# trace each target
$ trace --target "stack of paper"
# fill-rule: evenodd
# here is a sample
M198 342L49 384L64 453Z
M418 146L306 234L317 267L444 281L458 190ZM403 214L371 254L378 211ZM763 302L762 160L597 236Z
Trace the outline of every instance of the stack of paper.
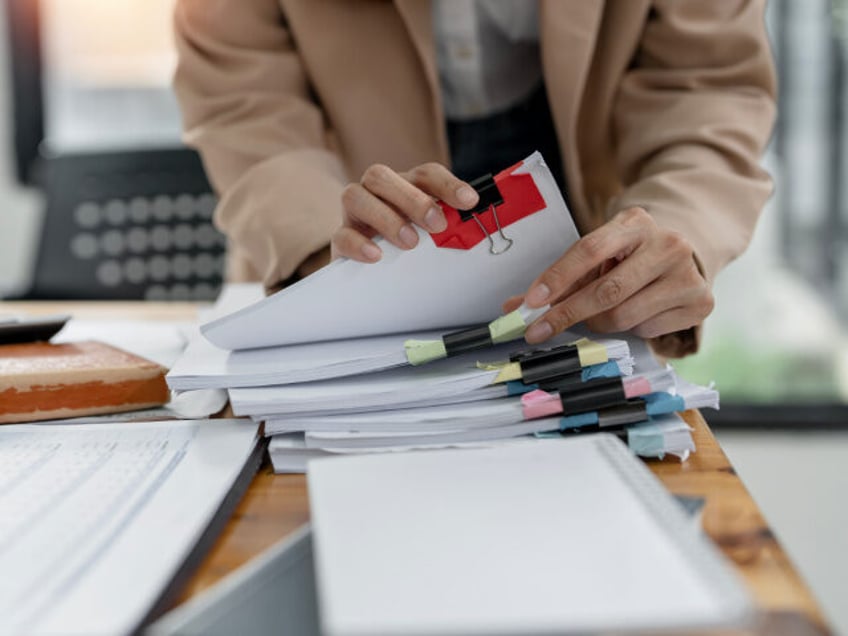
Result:
M662 417L695 406L717 406L717 393L695 386L685 396L674 372L659 365L642 340L630 336L602 337L580 329L559 335L542 350L533 350L521 336L533 313L523 308L499 319L501 302L511 295L523 292L539 272L561 255L579 236L554 181L539 154L496 176L486 195L489 207L467 217L443 205L450 226L444 234L430 235L420 230L419 247L404 252L383 241L384 258L376 265L341 260L275 295L244 304L253 292L244 288L224 296L214 310L214 319L201 327L202 337L195 338L167 377L172 390L226 388L235 414L263 422L277 471L303 471L306 458L334 454L496 443L522 436L602 430L616 432L641 454L657 457L669 453L685 457L694 447L688 427L677 417ZM650 443L635 433L631 442L627 427L652 420ZM504 239L513 241L504 252Z

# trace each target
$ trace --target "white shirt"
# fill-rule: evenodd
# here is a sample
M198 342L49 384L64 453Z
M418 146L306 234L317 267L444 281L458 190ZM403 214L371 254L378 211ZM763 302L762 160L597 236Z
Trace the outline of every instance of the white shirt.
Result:
M437 59L445 113L448 119L461 120L476 119L505 110L520 102L532 92L542 78L539 50L538 7L536 0L433 0L433 18Z

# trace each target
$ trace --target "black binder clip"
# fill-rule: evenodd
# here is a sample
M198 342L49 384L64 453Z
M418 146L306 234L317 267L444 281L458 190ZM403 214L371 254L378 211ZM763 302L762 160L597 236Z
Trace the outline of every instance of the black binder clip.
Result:
M522 372L522 383L527 384L534 384L558 378L582 371L577 346L568 344L546 349L537 349L526 352L520 352L510 356L510 362L519 362Z
M497 255L504 253L513 245L514 241L505 235L501 226L497 213L496 207L504 202L502 195L495 182L492 174L486 174L468 183L477 191L480 200L474 207L468 210L458 210L460 216L463 221L474 220L489 240L490 254ZM504 243L504 247L496 249L493 236L484 226L477 215L491 210L500 237Z

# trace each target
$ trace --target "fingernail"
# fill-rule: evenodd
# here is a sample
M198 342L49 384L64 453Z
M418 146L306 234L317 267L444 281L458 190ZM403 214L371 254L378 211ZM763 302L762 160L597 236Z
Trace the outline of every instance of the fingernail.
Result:
M525 336L527 343L536 343L544 341L551 337L553 333L553 329L549 323L543 321L533 324L527 331Z
M399 238L402 243L409 248L414 248L418 242L418 236L416 231L409 225L404 225L399 232Z
M525 299L525 303L531 306L540 305L544 303L547 300L551 293L549 288L546 284L542 283L530 290Z
M379 261L382 255L382 250L374 244L370 243L365 243L361 248L361 253L368 261L373 262Z
M456 189L456 196L466 209L475 205L479 199L477 192L470 186L464 184Z
M447 227L447 221L441 209L435 206L430 208L425 215L424 220L426 226L431 233L438 233L444 231Z

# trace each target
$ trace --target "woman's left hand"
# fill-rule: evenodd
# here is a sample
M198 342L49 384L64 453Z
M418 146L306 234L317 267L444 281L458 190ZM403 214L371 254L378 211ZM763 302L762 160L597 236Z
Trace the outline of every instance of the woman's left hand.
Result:
M550 304L552 308L528 328L525 339L530 343L539 343L584 320L591 330L602 333L630 331L646 339L689 328L703 321L715 305L709 285L698 269L691 243L679 233L660 227L643 208L635 207L621 212L605 224L578 240L550 267L531 284L525 296L512 298L504 304L505 311L512 311L524 301L531 309Z

